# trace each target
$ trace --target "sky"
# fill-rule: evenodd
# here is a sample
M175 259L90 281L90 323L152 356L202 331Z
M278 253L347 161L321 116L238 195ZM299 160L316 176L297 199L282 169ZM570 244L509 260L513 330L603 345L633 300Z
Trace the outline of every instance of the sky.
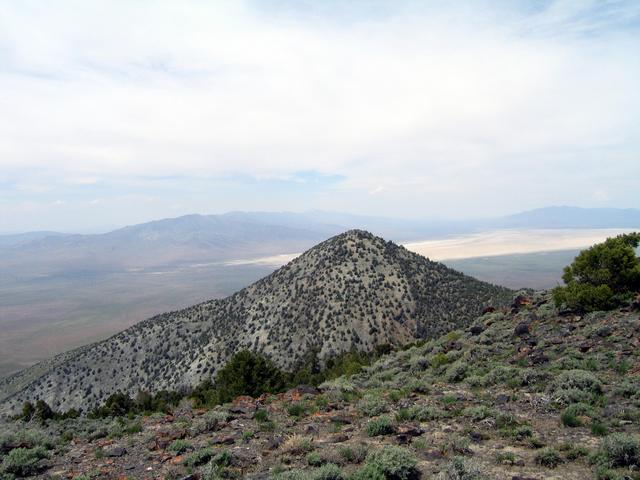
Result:
M474 1L288 0L104 0L0 0L0 232L36 230L88 231L191 213L221 213L232 210L302 211L316 209L408 218L462 219L494 216L550 205L640 208L640 2L608 0L478 0Z

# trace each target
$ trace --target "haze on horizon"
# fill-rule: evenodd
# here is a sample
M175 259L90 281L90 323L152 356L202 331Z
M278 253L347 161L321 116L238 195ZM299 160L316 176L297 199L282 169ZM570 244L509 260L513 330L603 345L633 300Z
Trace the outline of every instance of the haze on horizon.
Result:
M640 55L640 3L633 1L488 1L435 2L360 0L347 3L275 0L152 2L0 1L0 159L0 231L20 231L44 229L83 231L193 213L220 213L232 210L302 211L316 209L409 218L472 218L496 216L548 205L640 208Z

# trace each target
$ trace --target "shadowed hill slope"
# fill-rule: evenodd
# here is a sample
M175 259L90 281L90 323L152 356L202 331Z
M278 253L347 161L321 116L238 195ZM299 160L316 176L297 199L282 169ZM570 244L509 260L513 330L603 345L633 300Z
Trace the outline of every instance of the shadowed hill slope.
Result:
M402 345L420 338L434 337L456 328L468 325L486 305L504 305L512 299L512 291L476 280L363 231L352 230L323 242L267 277L225 299L205 302L183 310L159 315L136 325L104 341L66 353L7 378L0 383L1 409L4 413L18 409L25 400L43 399L59 412L72 408L85 410L97 406L118 389L134 396L139 390L181 389L189 387L214 374L236 350L246 348L266 354L284 369L294 368L311 350L315 351L321 361L352 349L371 351L378 345L391 344Z

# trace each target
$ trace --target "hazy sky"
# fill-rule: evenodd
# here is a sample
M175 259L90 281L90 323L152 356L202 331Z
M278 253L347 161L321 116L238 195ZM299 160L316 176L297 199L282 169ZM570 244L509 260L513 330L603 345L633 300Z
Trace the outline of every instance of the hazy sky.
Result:
M463 218L501 214L553 204L640 207L640 4L637 0L497 1L288 1L0 0L0 231L39 229L82 230L197 212L218 213L230 210L304 210L313 208L406 217Z

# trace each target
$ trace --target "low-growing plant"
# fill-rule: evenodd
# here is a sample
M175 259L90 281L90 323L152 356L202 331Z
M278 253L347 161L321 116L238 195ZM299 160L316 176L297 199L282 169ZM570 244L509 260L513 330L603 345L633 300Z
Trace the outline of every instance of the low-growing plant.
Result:
M488 480L489 478L476 462L460 457L454 457L445 465L444 469L440 472L436 478L438 480Z
M599 436L603 436L607 435L608 430L606 425L601 421L597 419L594 419L591 424L591 431L594 435Z
M584 403L593 404L602 393L602 384L595 374L591 372L582 370L570 370L561 373L551 385L550 389L555 402L561 405L568 405L574 403Z
M308 465L313 466L319 466L325 463L324 459L321 456L318 452L314 451L313 451L309 453L308 453L305 458Z
M268 414L266 410L260 409L254 413L254 420L261 423L268 421Z
M505 452L498 452L496 455L496 463L504 465L513 465L517 462L517 458L515 454L512 452L509 451Z
M342 458L348 463L360 463L364 461L367 455L368 451L368 447L364 444L358 444L353 446L342 446L338 447L337 451L338 455Z
M489 407L483 405L476 407L471 407L464 410L464 415L472 420L472 421L477 422L483 420L487 418L495 418L497 414L495 410Z
M215 451L211 448L206 448L195 451L185 458L183 462L185 466L190 467L194 467L198 466L203 465L209 461L215 455Z
M188 441L180 439L176 439L169 445L167 449L177 455L183 454L184 453L192 448L191 444Z
M408 450L401 447L391 446L385 446L379 449L371 451L366 458L364 467L357 471L352 478L364 480L378 479L401 480L411 480L419 477L419 473L417 466L417 460L413 454Z
M365 416L373 417L379 415L388 411L388 406L386 400L379 395L373 394L366 394L363 398L358 401L357 408L360 413Z
M617 467L640 466L640 437L634 435L623 433L614 433L604 438L601 449L601 453L610 467Z
M463 437L457 434L455 434L448 437L446 441L441 445L440 450L444 455L457 454L462 454L462 455L470 453L469 447L470 445L470 439L467 437Z
M295 417L295 418L299 418L305 415L306 411L306 406L302 403L293 403L287 407L287 411L289 415Z
M535 463L548 468L555 468L563 462L563 459L559 452L552 448L549 447L541 449L536 455L535 458Z
M586 416L593 417L595 414L593 407L587 404L583 403L575 403L577 404L572 404L565 408L560 417L561 421L563 425L571 428L578 427L582 426L583 422L580 418L582 416Z
M309 452L313 449L313 444L311 438L295 434L288 437L283 443L281 447L283 452L292 454L296 455L303 454Z
M33 448L13 448L3 459L1 472L15 475L20 477L24 477L36 474L39 470L40 460L49 457L45 448L41 446L37 446Z
M394 425L392 421L389 417L383 416L371 420L367 423L366 428L367 435L371 437L392 434L394 431Z
M312 472L310 476L311 480L344 480L345 477L341 469L337 465L330 463L323 465Z

